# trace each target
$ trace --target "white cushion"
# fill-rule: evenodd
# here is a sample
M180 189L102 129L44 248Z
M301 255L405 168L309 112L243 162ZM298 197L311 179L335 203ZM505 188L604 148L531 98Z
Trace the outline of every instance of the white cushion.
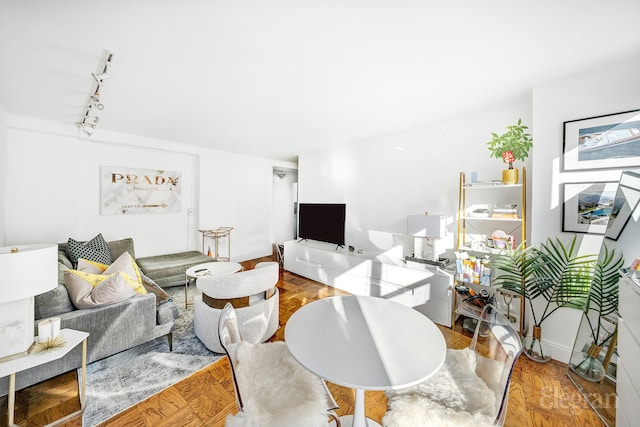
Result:
M321 380L296 362L283 341L270 343L252 344L243 341L238 345L235 356L237 363L235 371L240 394L245 410L237 415L227 415L226 427L318 427L327 425L327 395Z
M390 410L384 415L383 422L384 427L434 426L476 427L493 425L496 413L496 397L494 393L476 373L476 354L468 348L461 350L449 349L443 366L435 375L419 385L395 391L387 392Z

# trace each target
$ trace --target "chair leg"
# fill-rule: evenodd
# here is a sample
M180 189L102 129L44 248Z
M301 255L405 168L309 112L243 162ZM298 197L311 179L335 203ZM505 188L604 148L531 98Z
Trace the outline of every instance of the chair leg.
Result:
M173 350L173 337L172 332L171 332L167 334L167 336L169 347L170 352L174 351Z
M335 411L332 410L327 412L330 418L332 418L332 420L329 424L333 426L333 422L335 421L335 427L341 427L340 417L337 415Z

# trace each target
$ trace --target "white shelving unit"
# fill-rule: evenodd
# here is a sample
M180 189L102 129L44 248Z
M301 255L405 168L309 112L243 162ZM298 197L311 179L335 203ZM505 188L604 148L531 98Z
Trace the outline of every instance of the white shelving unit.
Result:
M526 170L523 166L521 176L521 183L506 185L499 182L468 183L464 173L460 173L459 197L456 250L484 260L490 262L492 256L503 251L506 245L515 247L526 242ZM471 287L478 294L483 288L496 295L498 309L516 320L519 333L523 334L524 325L525 299L511 294L496 294L496 289L490 286L491 280L496 275L492 268L488 283L481 284L477 277L464 277L459 274L455 274L455 284ZM452 325L459 315L475 318L479 315L478 307L470 306L466 303L454 292L454 307ZM509 306L508 314L505 307L510 298L515 306ZM505 239L493 239L494 236L509 236ZM513 209L512 213L503 213L505 208Z

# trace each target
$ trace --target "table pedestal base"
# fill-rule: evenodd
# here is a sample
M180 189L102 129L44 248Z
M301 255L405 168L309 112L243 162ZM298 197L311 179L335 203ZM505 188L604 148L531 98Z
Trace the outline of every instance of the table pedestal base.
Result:
M360 427L360 425L356 426L356 424L353 424L354 419L354 415L345 415L347 416L342 416L340 417L341 425L344 427ZM365 418L365 424L361 427L382 427L382 425L371 419L367 418Z

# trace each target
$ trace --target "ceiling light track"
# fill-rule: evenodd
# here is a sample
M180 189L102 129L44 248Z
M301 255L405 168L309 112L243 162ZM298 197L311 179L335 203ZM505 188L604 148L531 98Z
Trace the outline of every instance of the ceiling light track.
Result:
M81 121L77 123L80 131L87 137L91 137L100 119L98 115L104 108L104 104L100 101L102 87L105 79L109 77L108 72L112 62L113 54L109 51L108 53L101 72L97 73L90 73L95 82L95 89L89 97L84 115Z

